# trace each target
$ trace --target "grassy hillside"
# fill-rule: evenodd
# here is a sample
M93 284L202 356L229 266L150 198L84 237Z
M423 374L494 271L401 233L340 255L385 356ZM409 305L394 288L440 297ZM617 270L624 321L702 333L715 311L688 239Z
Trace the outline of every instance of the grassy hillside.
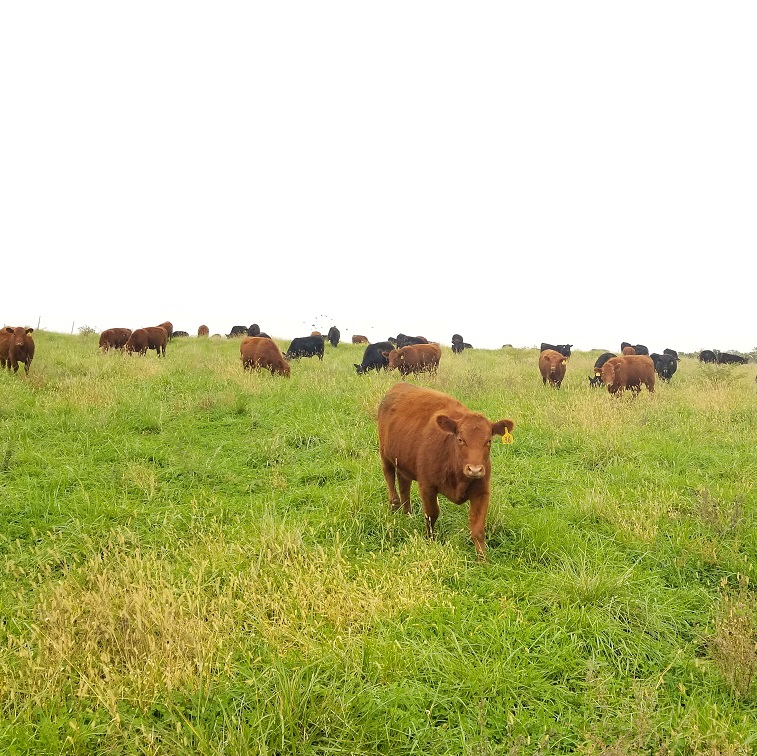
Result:
M493 446L492 504L487 523L488 563L477 563L467 527L467 510L442 499L437 542L426 541L415 484L413 516L390 512L377 452L376 407L396 375L355 375L363 346L326 347L325 359L294 362L290 380L241 371L238 341L185 339L170 343L166 360L98 353L96 335L68 336L39 332L31 374L0 375L0 751L4 754L411 754L750 754L757 748L757 612L753 595L757 554L757 390L754 365L717 367L684 358L672 383L632 401L587 388L596 352L573 355L561 391L542 387L535 350L467 351L457 357L445 346L438 376L409 379L451 394L490 417L515 419L515 444Z

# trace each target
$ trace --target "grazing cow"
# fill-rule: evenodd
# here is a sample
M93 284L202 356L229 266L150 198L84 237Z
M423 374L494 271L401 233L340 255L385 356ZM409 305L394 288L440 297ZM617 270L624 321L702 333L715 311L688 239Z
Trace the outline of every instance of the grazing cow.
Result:
M649 355L632 355L616 357L608 360L602 367L602 378L610 394L615 394L629 388L636 397L641 390L641 384L645 385L651 394L654 390L655 376L654 363Z
M557 345L553 345L546 343L541 343L540 352L547 350L551 350L556 351L563 355L564 357L569 358L571 355L571 349L573 345L569 344Z
M125 346L127 353L137 352L141 355L145 355L148 349L154 349L158 357L165 356L166 345L168 338L166 330L162 327L148 327L134 330Z
M167 337L169 341L172 339L174 332L172 323L169 321L160 324L156 327L161 327L165 329L167 334Z
M669 382L677 369L677 359L668 354L660 354L654 353L649 356L653 360L655 372L662 380Z
M405 346L420 344L429 344L428 340L422 336L408 336L402 333L399 333L396 340L391 338L387 340L396 343L397 348L399 349Z
M725 352L718 352L716 356L717 364L747 364L748 359L739 355L734 354Z
M174 331L172 337L173 338L185 338L189 337L189 333L185 331Z
M544 386L548 382L559 389L564 378L566 370L567 358L564 354L552 349L548 349L540 352L538 363Z
M258 324L254 323L249 326L246 332L248 337L252 337L259 336L261 332Z
M332 347L337 347L339 343L340 339L340 332L338 328L332 326L329 330L327 335L327 339L330 343Z
M610 359L616 357L615 353L605 352L595 361L594 368L594 376L589 378L589 386L593 388L599 387L603 385L601 374L601 370L604 364Z
M366 344L370 342L367 337L363 335L358 335L356 334L351 337L352 344Z
M625 356L631 356L636 354L635 346L627 345L622 348L622 355Z
M272 375L279 375L290 378L290 368L277 345L269 338L257 336L258 337L247 337L240 343L240 354L244 370L261 369L268 369Z
M247 335L247 328L239 325L232 326L231 333L227 334L227 338L242 337Z
M324 344L323 337L319 335L315 336L311 335L306 337L297 337L293 339L285 355L286 360L298 359L302 357L311 357L316 356L321 360L323 359L324 349Z
M679 360L679 357L677 351L670 349L667 348L663 350L663 354L669 355L673 357L675 360Z
M361 364L354 364L357 374L361 375L372 369L378 371L382 369L387 369L389 365L389 354L393 350L393 346L389 341L370 344L366 347Z
M197 336L200 337L208 337L209 335L209 330L208 326L204 325L200 325L198 328Z
M717 357L715 352L711 350L704 350L700 352L700 353L698 358L700 362L707 363L717 363Z
M377 422L381 463L388 490L390 506L393 510L403 508L406 515L411 513L410 491L412 481L416 480L423 506L427 536L434 538L434 526L439 514L438 493L458 505L470 500L469 527L479 558L485 558L486 550L484 528L490 497L491 462L490 453L492 438L497 435L510 435L514 427L513 421L506 418L493 423L484 415L470 410L450 395L401 382L392 387L379 405Z
M111 328L103 331L100 336L99 342L99 346L105 353L111 348L117 349L122 351L133 331L128 328Z
M27 376L35 353L35 344L31 334L34 330L33 328L15 327L6 326L0 333L0 368L6 368L18 374L19 363L24 365L25 373Z
M388 370L398 369L403 376L411 373L430 372L436 373L441 355L441 349L438 344L415 344L391 350L388 357L389 362Z

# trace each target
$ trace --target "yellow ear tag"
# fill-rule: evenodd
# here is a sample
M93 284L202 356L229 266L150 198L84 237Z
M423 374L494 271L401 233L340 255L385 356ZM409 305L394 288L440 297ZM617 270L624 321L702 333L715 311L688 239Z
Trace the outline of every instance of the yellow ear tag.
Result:
M506 429L502 435L502 443L505 444L513 444L513 440L514 442L513 436L510 432L510 431Z
M564 359L561 364L564 365L566 365L567 361L568 360Z

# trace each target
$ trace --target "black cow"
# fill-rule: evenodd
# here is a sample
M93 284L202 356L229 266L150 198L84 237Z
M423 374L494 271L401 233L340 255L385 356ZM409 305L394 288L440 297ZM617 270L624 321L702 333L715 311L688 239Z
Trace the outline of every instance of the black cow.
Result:
M247 337L255 337L260 336L261 333L259 325L256 323L252 323L246 331Z
M718 352L716 355L716 360L718 364L747 364L748 359L739 355L734 354L725 352Z
M624 341L625 342L621 342L621 352L626 347L632 347L635 351L635 355L649 355L649 349L644 345L639 344L635 345Z
M388 369L388 355L394 347L390 341L372 343L366 347L361 364L354 364L357 374L361 375L372 369L378 371L382 369Z
M189 336L189 333L185 331L173 331L172 336L172 338L184 338Z
M327 339L333 347L337 347L339 343L340 339L340 332L338 328L332 326L329 330L327 335Z
M674 350L667 348L663 350L663 354L672 356L675 360L679 360L679 358L678 353Z
M661 354L653 353L650 356L654 363L655 372L664 381L669 382L677 369L677 359L671 355L665 353Z
M452 349L453 353L457 354L462 353L465 347L463 337L459 334L453 334L452 339Z
M603 383L601 373L603 366L608 360L618 356L609 352L604 352L595 362L593 370L594 370L594 376L589 378L589 386L593 388L602 387Z
M554 350L558 352L567 358L571 356L571 349L573 345L569 344L557 345L548 344L543 342L540 348L540 353L548 349Z
M324 349L324 340L322 336L309 336L305 337L298 337L293 339L285 355L285 359L289 361L303 357L310 357L317 356L321 360L323 359Z
M396 344L396 348L399 349L405 346L419 344L429 344L428 340L422 336L408 336L400 332L396 338L396 340L389 337L388 341Z
M704 350L700 352L698 359L702 362L705 363L716 363L717 357L714 351L710 350Z
M227 338L246 336L247 334L247 328L243 326L236 325L232 327L231 332L227 334Z

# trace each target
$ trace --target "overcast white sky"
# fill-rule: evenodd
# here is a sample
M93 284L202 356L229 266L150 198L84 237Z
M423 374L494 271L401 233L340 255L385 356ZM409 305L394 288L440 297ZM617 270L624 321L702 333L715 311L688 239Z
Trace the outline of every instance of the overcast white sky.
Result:
M272 335L287 338L334 326L380 341L401 331L448 343L454 331L477 347L570 342L578 349L618 348L621 340L686 351L705 348L749 350L755 346L755 251L757 239L757 5L753 2L346 2L63 2L3 3L0 21L0 246L3 262L0 321L69 332L72 325L144 327L168 319L193 335L203 322L215 333L255 322Z

